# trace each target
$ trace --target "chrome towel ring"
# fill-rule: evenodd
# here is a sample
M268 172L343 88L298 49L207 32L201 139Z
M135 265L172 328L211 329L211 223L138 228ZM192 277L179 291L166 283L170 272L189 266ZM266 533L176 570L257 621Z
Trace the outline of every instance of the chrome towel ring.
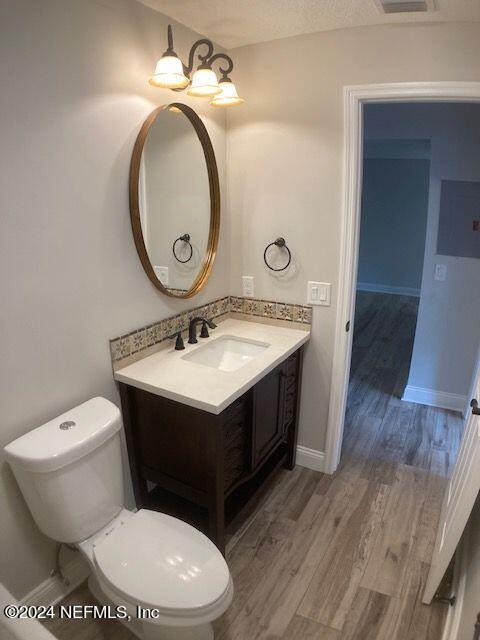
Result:
M187 263L192 258L193 254L193 248L190 242L190 234L186 233L181 236L175 240L172 246L172 251L175 258L178 262L183 263ZM189 245L190 250L188 258L185 260L180 259L176 254L175 250L176 244L181 241Z
M264 254L264 261L267 267L273 271L279 272L285 270L290 265L291 261L291 253L288 247L284 238L280 237L274 241L269 244L265 249ZM273 246L276 246L287 251L288 255L288 260L287 264L283 267L279 268L275 268L270 265L267 260L267 253L268 249Z

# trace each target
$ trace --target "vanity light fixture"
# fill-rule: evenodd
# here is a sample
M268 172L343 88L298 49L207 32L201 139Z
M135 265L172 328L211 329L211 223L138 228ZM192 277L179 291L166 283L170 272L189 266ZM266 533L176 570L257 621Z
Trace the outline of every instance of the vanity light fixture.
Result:
M221 107L238 105L243 103L245 100L239 97L235 86L229 77L224 77L218 82L222 92L215 96L214 97L210 104L215 107Z
M236 88L229 75L233 69L233 61L227 54L221 53L214 54L214 46L212 42L205 38L197 40L191 47L187 66L182 62L173 49L173 34L171 25L168 25L167 35L168 41L168 48L158 61L153 75L148 81L154 86L180 91L186 89L189 96L213 98L211 105L216 107L223 106L233 106L245 102L238 95ZM194 66L194 59L197 48L205 45L207 49L205 54L197 54L200 64L191 77ZM221 75L220 82L212 67L213 63L219 60L224 60L227 64L226 68L219 67Z
M221 93L217 77L211 66L206 63L202 63L194 73L192 79L190 86L187 90L187 94L191 96L202 97L211 97Z

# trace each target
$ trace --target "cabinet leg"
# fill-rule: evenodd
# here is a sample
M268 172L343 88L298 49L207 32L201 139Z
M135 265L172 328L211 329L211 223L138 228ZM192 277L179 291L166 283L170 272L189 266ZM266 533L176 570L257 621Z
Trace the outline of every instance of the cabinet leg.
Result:
M296 445L297 441L296 434L295 424L291 424L288 428L287 441L287 456L283 467L289 470L293 470L295 466L296 454Z
M223 555L225 555L225 544L224 505L223 501L218 501L209 507L209 537L212 539Z
M287 456L284 467L292 471L295 466L298 431L299 414L302 379L303 361L304 347L302 346L298 352L298 356L296 376L296 389L295 412L293 420L288 427L287 442Z
M132 417L132 404L134 396L132 396L127 385L119 382L119 388L121 400L123 419L126 443L132 483L136 505L138 509L144 508L148 503L148 489L146 480L141 476L140 465L137 456L138 448L136 445Z
M148 491L147 482L142 477L138 477L135 482L132 482L134 490L135 501L136 503L137 509L148 508Z

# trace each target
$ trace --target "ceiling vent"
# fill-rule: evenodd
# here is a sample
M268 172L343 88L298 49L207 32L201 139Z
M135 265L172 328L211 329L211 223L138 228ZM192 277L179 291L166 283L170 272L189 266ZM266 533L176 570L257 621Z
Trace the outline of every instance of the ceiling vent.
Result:
M434 4L434 0L376 0L376 4L381 12L387 14L418 12L430 12L435 10Z

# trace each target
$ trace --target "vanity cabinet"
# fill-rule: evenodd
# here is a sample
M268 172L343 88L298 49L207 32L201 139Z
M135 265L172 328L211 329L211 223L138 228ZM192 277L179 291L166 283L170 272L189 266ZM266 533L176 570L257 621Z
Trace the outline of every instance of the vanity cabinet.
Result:
M217 415L140 389L120 382L120 390L130 468L137 507L155 509L180 517L201 529L224 551L225 528L272 472L281 465L292 470L295 460L303 346L268 373L250 389Z
M284 438L286 431L294 416L297 392L297 364L298 356L296 352L257 383L253 389L253 453L254 467L258 466L279 443Z

